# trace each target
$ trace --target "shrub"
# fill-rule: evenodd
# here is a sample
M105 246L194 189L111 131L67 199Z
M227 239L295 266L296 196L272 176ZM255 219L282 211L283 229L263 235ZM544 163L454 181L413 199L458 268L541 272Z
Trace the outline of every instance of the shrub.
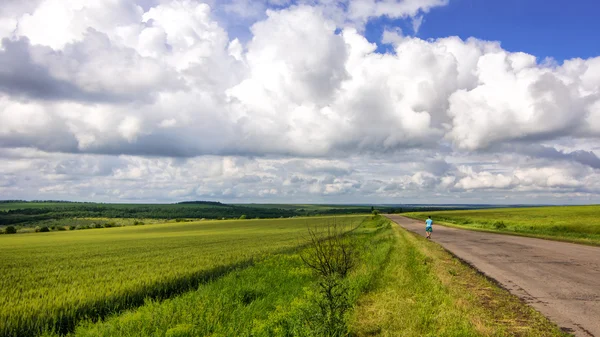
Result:
M239 219L242 220L247 219L247 216L245 215L241 215Z
M16 234L17 232L16 228L13 226L7 226L4 231L5 234Z
M146 225L145 224L143 221L135 220L133 223L134 226L142 225Z
M493 226L497 229L505 229L507 227L504 223L503 221L495 221L493 224Z
M35 232L40 232L41 231L41 227L40 226L36 226L35 228Z
M59 231L64 231L66 230L65 226L56 226L56 229Z
M50 229L46 226L44 226L40 228L39 232L50 232Z
M99 223L95 223L97 224L93 224L93 228L98 228L96 229L100 228L103 228L103 225Z
M110 228L115 227L118 225L113 221L109 222L108 222L104 224L104 228Z
M70 225L69 228L69 230L75 230L76 228L76 226L74 225Z
M300 255L303 263L315 273L319 279L317 294L313 304L314 308L309 316L313 324L314 335L331 336L344 336L346 331L345 316L351 306L349 298L350 292L346 279L347 274L356 266L356 251L343 226L334 223L327 225L324 230L308 228L309 240L308 249Z

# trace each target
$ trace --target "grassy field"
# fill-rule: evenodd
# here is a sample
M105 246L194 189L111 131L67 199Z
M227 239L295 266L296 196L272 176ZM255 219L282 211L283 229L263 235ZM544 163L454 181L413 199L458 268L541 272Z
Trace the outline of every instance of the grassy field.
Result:
M592 206L570 206L502 209L457 211L420 212L402 214L409 217L424 220L430 215L435 223L456 227L495 232L521 235L579 243L595 245L600 245L600 206L594 205Z
M250 268L233 272L213 282L201 285L197 290L163 301L147 301L143 306L109 318L101 322L82 322L70 336L320 336L313 306L315 297L314 286L318 279L302 262L300 254L305 247L295 251L273 255ZM353 304L374 280L388 255L393 243L391 229L386 220L364 221L361 227L349 234L357 250L357 264L347 281L349 285L349 302ZM57 336L48 332L46 336Z
M185 223L175 223L87 230L0 236L0 269L2 273L0 280L0 336L31 335L49 326L66 332L78 321L86 317L95 318L141 304L148 298L162 299L187 291L212 278L218 277L234 269L249 266L267 255L297 247L301 236L306 234L306 226L323 225L332 218L314 217L310 218L267 220L207 221ZM358 223L364 216L337 217L351 223Z
M217 221L160 224L79 231L40 233L33 235L5 235L0 238L0 267L3 273L0 284L0 336L170 336L322 336L325 317L318 309L323 297L318 286L324 281L302 261L301 255L312 248L306 245L307 226L320 228L333 222L331 216L298 219ZM561 332L537 312L445 252L441 247L393 226L383 217L348 216L334 218L348 229L361 225L346 235L354 248L355 266L341 284L345 287L344 300L348 306L340 335L371 336L563 336Z

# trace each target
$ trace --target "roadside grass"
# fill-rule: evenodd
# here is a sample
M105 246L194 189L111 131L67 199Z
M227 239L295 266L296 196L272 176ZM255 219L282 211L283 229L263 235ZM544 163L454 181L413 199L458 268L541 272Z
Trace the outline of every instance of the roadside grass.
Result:
M538 312L470 267L455 258L440 246L395 226L394 231L395 244L390 256L372 290L360 298L350 321L351 333L357 336L531 336L568 336Z
M591 206L569 206L525 208L454 211L421 212L405 213L401 215L417 219L424 220L430 215L435 223L460 228L533 237L600 246L600 204Z
M95 323L90 321L81 323L69 336L254 336L317 336L318 323L313 304L318 295L315 291L318 280L316 276L301 260L300 253L307 247L299 247L294 252L273 255L249 268L236 270L212 282L202 284L195 290L164 301L149 300L142 306ZM357 265L348 278L350 302L354 303L363 292L371 286L389 255L393 243L392 230L387 220L378 217L363 222L359 228L349 233L357 253ZM58 336L48 330L43 336Z
M298 246L300 236L305 234L306 226L323 226L333 217L313 217L307 218L267 220L207 221L183 223L173 223L150 226L134 226L78 231L60 231L30 235L0 235L0 336L32 336L45 329L68 332L80 321L86 319L96 320L142 304L150 298L165 299L181 294L237 269L251 266L272 254L293 249ZM365 216L336 217L336 219L359 224Z

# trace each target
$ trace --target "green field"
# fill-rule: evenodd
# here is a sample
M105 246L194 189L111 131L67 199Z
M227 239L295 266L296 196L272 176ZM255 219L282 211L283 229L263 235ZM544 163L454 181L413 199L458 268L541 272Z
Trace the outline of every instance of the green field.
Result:
M251 265L255 261L267 255L298 246L307 226L325 224L330 218L313 217L309 218L269 220L206 221L187 223L175 223L112 228L83 231L72 231L0 236L0 268L2 274L0 288L0 335L17 335L24 332L32 333L48 326L53 326L66 331L82 318L100 316L141 304L146 297L165 298L186 291L213 277L217 277L233 269ZM356 223L364 217L342 217L347 222Z
M71 335L76 336L322 336L318 326L310 325L319 320L312 305L315 295L313 286L318 280L312 272L302 262L299 255L305 248L300 248L293 251L271 255L250 268L235 271L213 282L200 285L198 289L174 298L161 301L148 301L141 307L108 318L102 322L82 322ZM385 219L379 218L378 220L363 222L361 227L349 234L357 252L358 263L347 281L349 286L348 299L350 303L354 303L373 281L388 255L393 243L391 239L391 227Z
M267 220L204 221L72 231L0 236L0 267L3 273L0 283L0 336L285 336L514 336L563 336L556 326L512 295L496 286L468 266L453 258L439 246L391 225L388 219L379 216L341 216ZM301 256L314 249L307 241L307 228L326 228L334 222L343 225L345 238L352 248L353 267L347 277L335 277L344 291L339 299L346 307L334 333L326 332L330 319L321 309L325 295L318 289L325 281L302 261Z
M419 212L402 214L410 217L423 220L431 216L435 223L456 227L528 236L595 245L600 245L600 205L590 206L569 206L501 209L456 211Z

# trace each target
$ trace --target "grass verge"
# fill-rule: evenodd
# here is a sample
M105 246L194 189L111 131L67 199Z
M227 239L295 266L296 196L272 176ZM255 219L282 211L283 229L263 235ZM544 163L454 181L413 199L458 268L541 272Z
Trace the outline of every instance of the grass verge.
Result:
M350 322L352 335L360 336L568 336L555 325L529 306L444 250L441 246L394 226L395 244L390 256L372 290L361 297Z

